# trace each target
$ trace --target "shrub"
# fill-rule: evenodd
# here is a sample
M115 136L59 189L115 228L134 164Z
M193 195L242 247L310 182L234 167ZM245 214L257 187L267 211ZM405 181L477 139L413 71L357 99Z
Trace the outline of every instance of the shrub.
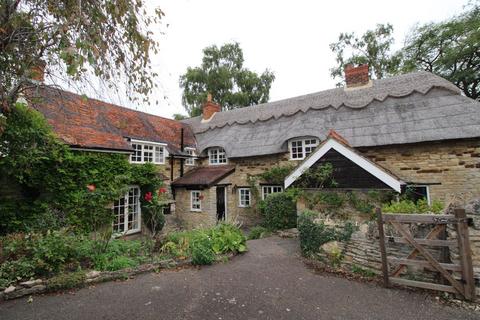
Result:
M240 252L246 252L246 239L240 229L230 224L223 223L209 230L208 235L211 240L212 246L213 251L217 254L231 252L235 253Z
M264 226L270 230L275 230L286 229L296 227L297 217L296 208L296 204L290 196L284 193L269 194L260 207L262 214L264 218Z
M192 264L197 265L208 265L212 264L215 260L215 253L212 247L210 240L207 235L202 232L198 232L192 239L190 247L192 260Z
M271 234L269 230L264 227L260 226L254 226L256 227L252 227L249 233L248 238L249 240L260 239L268 236Z
M444 207L442 203L436 200L434 200L429 206L426 199L420 199L416 203L410 200L393 201L387 204L383 204L382 211L386 213L404 213L408 214L417 213L430 213L428 212L436 213L440 213Z
M334 233L332 229L326 228L323 222L319 223L314 222L314 219L318 216L315 212L307 210L300 214L298 221L298 225L300 245L302 253L306 255L318 252L320 249L321 245L334 239Z
M215 227L203 230L199 229L190 231L176 232L170 233L166 238L166 240L161 248L161 252L179 258L183 258L190 256L195 260L194 264L209 264L214 261L207 263L200 263L201 261L208 262L211 257L211 251L213 255L231 252L243 252L247 250L246 245L246 239L241 231L238 227L228 224L220 224Z
M111 260L106 262L107 263L103 265L103 270L111 271L115 271L127 268L131 268L136 267L139 263L139 262L130 257L124 256L117 256L119 257L115 257Z
M13 234L0 238L0 286L2 286L33 277L50 277L62 272L77 271L83 268L93 268L99 270L116 270L128 267L133 267L146 260L149 252L145 244L139 241L115 239L110 241L109 246L104 247L104 243L92 240L84 236L72 233L67 230L61 230L44 233Z
M75 288L80 287L84 285L86 276L84 271L77 271L77 272L61 274L57 276L50 278L47 283L47 289L51 291L61 290Z
M326 226L322 221L316 222L317 213L309 210L306 210L300 214L298 221L298 227L301 251L304 255L313 254L319 252L322 245L331 241L340 241L345 242L350 240L352 235L358 228L353 223L348 221L342 226Z

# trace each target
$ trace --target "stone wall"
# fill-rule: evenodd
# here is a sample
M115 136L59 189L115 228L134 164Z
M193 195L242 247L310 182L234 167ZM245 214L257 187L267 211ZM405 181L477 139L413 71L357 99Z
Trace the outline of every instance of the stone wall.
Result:
M467 200L480 196L480 139L473 140L459 140L443 141L405 145L364 148L358 150L375 162L393 172L406 182L418 184L428 184L431 198L446 202L451 201L454 195L459 196Z
M341 260L339 267L343 269L352 270L356 267L370 271L381 276L382 268L381 255L379 247L378 233L378 229L376 221L365 221L359 224L359 230L353 233L350 241L340 242L330 242L322 246L322 249L318 256L320 260L328 262L333 253L341 252ZM476 221L469 229L475 281L478 288L480 288L480 227L480 214L478 215L468 215ZM407 266L401 276L413 280L435 282L440 283L441 279L440 275L436 272L421 267L411 266ZM397 266L391 262L390 258L406 258L413 248L408 245L387 241L386 246L390 272ZM409 229L415 238L424 238L433 226L432 225L412 224ZM451 262L459 265L457 246L452 246L446 250L447 263ZM442 261L442 252L440 247L427 247L426 248L438 261ZM392 226L385 225L385 235L387 239L391 236L399 237L400 235L396 232ZM334 225L341 228L344 222L342 221L323 220L326 225ZM449 227L447 233L447 239L452 240L456 239L456 235L452 228ZM454 272L454 277L460 279L460 274ZM423 259L420 254L417 259Z
M359 152L392 172L408 183L423 184L429 185L430 199L447 202L451 201L453 196L459 196L467 200L480 195L480 139L473 140L460 140L379 147L359 148ZM262 173L275 166L298 165L299 161L290 161L288 153L273 155L233 159L229 159L229 165L235 165L235 171L230 175L218 183L228 185L227 194L227 215L232 220L238 221L246 226L252 226L258 224L261 220L256 204L261 198L261 185L265 181L257 181L256 188L258 192L258 198L252 197L252 208L242 208L238 206L238 187L250 187L248 176L255 176ZM188 210L182 212L184 205L180 203L184 198L177 198L177 213L184 216L189 210L190 200L188 194ZM203 158L197 160L196 165L201 166L208 166L208 159ZM212 216L216 208L209 203ZM211 202L215 197L215 193L212 194ZM174 168L178 169L180 165L176 164Z

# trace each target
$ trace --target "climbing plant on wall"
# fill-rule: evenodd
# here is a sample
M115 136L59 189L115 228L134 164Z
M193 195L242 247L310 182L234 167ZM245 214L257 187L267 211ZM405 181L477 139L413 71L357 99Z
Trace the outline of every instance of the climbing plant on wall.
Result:
M4 131L0 133L0 176L6 177L8 188L15 188L16 194L7 196L0 193L0 216L0 234L16 231L67 226L72 226L79 230L90 231L113 218L109 208L112 202L125 193L129 185L139 185L143 193L160 188L162 182L153 164L135 165L130 164L126 155L103 153L73 151L56 138L53 132L41 114L25 105L16 103L7 119Z

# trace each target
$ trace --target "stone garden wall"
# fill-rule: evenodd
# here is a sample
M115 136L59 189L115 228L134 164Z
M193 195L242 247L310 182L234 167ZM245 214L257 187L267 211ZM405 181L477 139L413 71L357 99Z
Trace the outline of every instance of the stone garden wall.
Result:
M377 222L364 219L363 223L357 216L356 222L358 227L357 231L353 233L350 240L345 242L337 241L329 242L323 245L318 257L322 261L331 261L333 256L337 256L341 254L339 261L339 267L350 270L360 268L379 275L381 274L381 256L379 246ZM480 200L473 200L465 206L468 217L473 219L473 224L469 227L469 231L475 280L477 288L480 288ZM422 267L407 266L402 276L413 280L438 281L439 277L438 273L427 270ZM387 254L389 258L405 258L413 248L409 245L390 242L386 243ZM410 226L410 230L415 238L424 238L431 229L432 225L427 225L415 224ZM459 264L457 246L452 246L446 250L447 259L454 263ZM326 225L333 226L340 228L345 224L344 220L326 218L326 219L319 218ZM440 248L427 247L430 253L437 259L441 260L442 252ZM447 240L456 240L456 233L452 226L447 229ZM385 225L385 235L388 240L389 236L400 236L390 227ZM390 270L396 266L391 263L390 264Z

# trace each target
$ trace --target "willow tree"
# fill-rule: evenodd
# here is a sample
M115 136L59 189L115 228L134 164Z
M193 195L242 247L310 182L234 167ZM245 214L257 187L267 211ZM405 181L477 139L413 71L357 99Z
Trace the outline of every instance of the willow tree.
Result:
M164 13L159 9L147 13L146 1L140 0L2 0L0 6L0 94L2 101L2 110L6 111L17 98L22 89L28 84L33 69L44 63L47 67L47 76L53 79L60 74L69 80L84 81L92 74L112 86L122 83L131 97L138 96L146 97L155 86L153 79L156 74L151 65L151 54L157 52L159 44L150 28L159 22Z

